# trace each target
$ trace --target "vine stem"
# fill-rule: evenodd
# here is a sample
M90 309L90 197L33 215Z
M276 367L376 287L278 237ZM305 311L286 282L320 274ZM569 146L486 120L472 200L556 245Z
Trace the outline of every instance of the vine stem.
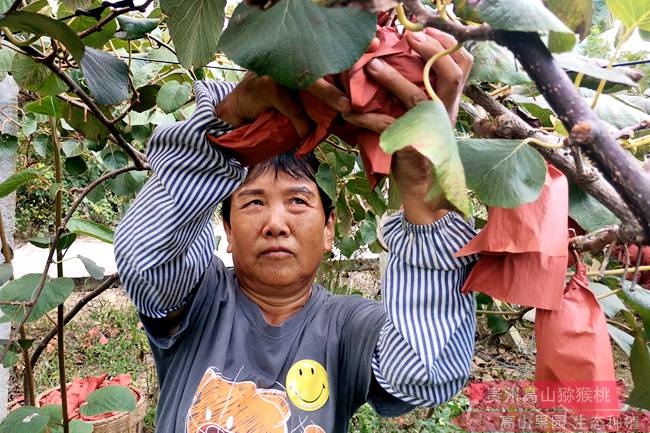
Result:
M397 17L400 23L407 30L412 32L416 32L424 30L424 25L421 23L414 23L409 20L406 15L403 3L399 3L396 8Z
M434 101L440 101L431 84L430 79L430 71L432 66L436 61L445 56L453 53L457 51L463 47L463 43L461 42L456 45L446 50L440 52L431 57L426 63L423 70L423 79L425 87L430 97Z
M533 137L525 138L522 144L527 144L531 143L544 148L551 149L560 149L564 147L564 146L563 142L557 143L549 143Z
M57 350L60 388L62 407L62 417L64 433L69 433L69 422L67 398L66 374L65 369L64 334L64 305L62 304L57 307ZM51 134L54 146L55 181L62 186L63 178L60 154L61 148L58 134L56 118L50 117ZM55 198L55 227L62 228L62 196L63 192L62 188L58 188ZM57 247L57 278L63 278L63 252Z
M621 287L611 291L607 293L602 294L598 296L596 296L596 300L600 300L616 294L622 291Z

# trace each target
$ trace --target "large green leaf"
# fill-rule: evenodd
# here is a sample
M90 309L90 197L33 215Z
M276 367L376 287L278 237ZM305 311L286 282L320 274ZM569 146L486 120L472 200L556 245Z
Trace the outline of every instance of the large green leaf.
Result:
M471 53L474 58L474 63L469 78L469 83L479 83L483 82L496 83L500 82L506 84L513 85L524 84L531 81L526 74L520 70L516 70L514 56L506 49L494 42L490 41L476 43L471 49Z
M121 29L115 34L116 37L129 40L144 38L146 34L156 29L160 21L155 19L142 19L130 17L131 16L122 15L116 18Z
M226 0L160 0L160 6L167 17L166 21L180 62L184 67L200 67L214 60L218 44L224 25ZM245 45L238 48L243 51L251 49ZM263 37L268 37L268 35L259 34Z
M367 49L376 32L376 16L369 12L351 8L327 8L316 5L310 0L281 0L268 10L262 11L243 2L238 5L228 27L220 39L219 48L235 62L261 75L269 75L281 84L296 88L305 88L324 75L340 72L350 67Z
M79 9L84 9L89 7L93 2L93 0L61 0L62 3L67 6L74 10Z
M74 31L64 23L42 14L30 12L15 11L8 14L3 18L0 19L0 26L7 27L14 31L30 33L40 36L48 36L55 39L64 44L77 61L82 58L85 48L83 43Z
M191 99L192 87L189 83L180 83L177 81L169 81L162 86L157 94L156 101L160 109L167 113L172 113L179 109Z
M10 49L0 49L0 80L4 80L7 74L7 73L11 72L13 59L15 55L14 51Z
M30 406L26 406L10 412L0 425L0 433L40 433L44 432L49 420L49 418L42 409Z
M569 216L578 223L585 231L590 232L594 231L611 224L620 224L620 220L614 215L603 205L572 182L569 182Z
M552 31L562 33L573 33L564 23L551 12L539 1L519 0L477 0L476 9L480 17L493 28L504 30L530 32L547 32Z
M521 140L483 139L463 139L458 142L460 155L464 165L468 186L473 189L484 203L490 206L506 208L513 208L525 203L533 202L539 195L544 184L546 173L546 165L542 156L533 148Z
M90 236L105 242L113 244L114 239L114 234L112 230L100 224L87 220L75 217L74 217L69 220L67 226L68 230L77 234Z
M108 386L99 389L90 394L87 399L87 404L81 405L80 410L81 414L87 417L99 415L111 412L128 412L136 409L136 399L133 393L129 388L122 386Z
M68 86L45 65L36 61L29 57L22 54L16 54L13 59L12 66L12 75L20 87L36 92L43 96L57 95L68 91Z
M108 134L107 128L91 114L76 106L65 102L62 106L63 117L75 130L82 133L89 140L97 142L101 142Z
M43 173L39 170L35 169L25 169L11 176L1 183L0 184L0 198L4 197L8 195L13 192L21 186L30 181L39 177Z
M95 100L101 104L112 105L118 104L129 97L128 70L128 65L123 61L106 52L87 47L81 62L81 68L87 83Z
M0 0L0 14L4 14L8 12L11 7L15 2L14 0Z
M620 20L626 28L632 28L637 27L642 30L650 31L650 0L606 0L606 3L609 9L615 18Z
M84 45L95 48L100 49L112 39L117 29L117 21L114 18L104 25L101 29L90 34L82 39ZM94 17L82 16L77 16L67 23L71 29L78 33L97 25L98 21ZM111 8L107 8L101 15L102 20L112 13Z
M645 339L642 335L637 335L634 340L630 355L630 363L634 387L628 399L628 404L644 409L650 410L650 373L650 354L647 349L647 343Z
M633 344L634 338L633 336L619 329L612 325L608 324L608 332L611 337L614 341L621 349L628 356L630 356L632 344Z
M638 285L632 286L632 281L625 280L621 286L622 290L620 293L621 296L643 320L645 324L650 324L650 291Z
M465 174L448 114L443 104L439 101L427 101L419 104L398 119L387 129L383 132L380 138L380 146L386 152L391 154L401 149L412 146L425 156L432 162L435 173L436 184L442 191L449 202L466 215L470 215L471 207L465 182Z
M589 76L605 80L609 82L619 83L633 87L637 87L637 83L627 74L622 71L615 69L608 69L604 68L599 65L592 62L587 58L580 56L575 53L565 53L555 55L555 58L562 68L576 72L580 72Z
M619 129L621 129L638 124L647 117L646 113L640 109L612 95L605 94L601 94L597 105L595 109L596 113L601 119ZM592 103L595 93L592 89L580 88L580 92L590 105Z
M65 302L72 292L74 288L73 280L68 278L60 278L52 279L48 278L46 281L40 296L28 321L33 322L57 306ZM0 301L5 302L27 302L31 300L38 285L41 278L41 274L29 274L17 279L9 282L0 289ZM21 306L11 305L2 305L0 308L4 314L13 320L20 320L25 312L25 308Z

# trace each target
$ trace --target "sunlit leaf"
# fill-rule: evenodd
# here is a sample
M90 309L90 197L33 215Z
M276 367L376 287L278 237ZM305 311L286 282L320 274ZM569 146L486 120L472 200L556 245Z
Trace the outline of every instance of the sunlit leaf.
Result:
M31 168L29 169L25 169L11 176L3 181L0 185L0 198L4 197L10 194L16 190L23 185L41 176L42 174L41 170Z
M525 0L482 0L477 2L476 9L480 17L493 28L504 30L530 32L546 32L551 31L563 33L573 33L563 22L545 7L541 2Z
M57 306L63 303L70 295L75 287L72 279L66 278L58 278L52 279L48 277L45 283L42 291L33 311L27 322L33 322ZM28 302L32 299L41 278L41 274L29 274L7 283L0 289L0 301L5 302ZM4 314L13 320L20 320L26 311L26 307L18 305L2 305L0 308Z
M85 268L93 279L100 280L104 278L105 274L105 269L97 264L92 260L84 256L78 255L77 258L81 260Z
M192 86L188 83L180 83L177 81L169 81L161 87L157 94L156 101L160 109L167 113L172 113L180 108L190 100L192 91Z
M474 58L474 62L469 79L469 83L479 83L483 82L498 83L502 83L511 85L524 84L531 81L524 72L516 68L514 55L503 47L491 41L477 42L471 49L471 53Z
M0 425L0 433L43 433L50 418L44 413L43 409L29 406L22 407L10 412Z
M633 28L637 27L642 30L646 31L650 31L650 0L607 0L606 3L613 16L621 21L626 28Z
M443 104L439 101L426 101L409 110L406 114L395 121L380 137L380 146L386 152L391 154L408 146L412 146L425 156L432 162L435 173L436 183L442 191L449 202L465 215L469 215L471 207L467 193L464 169L459 155L458 148L447 112Z
M117 20L119 24L119 30L115 35L116 37L129 40L145 38L146 34L156 29L160 21L155 19L143 19L130 17L125 15L117 16Z
M458 142L460 155L465 169L468 187L475 191L479 197L486 205L504 208L513 208L523 204L532 202L538 198L544 184L546 173L546 165L542 156L534 149L522 140L484 139L463 139Z
M606 315L610 318L615 317L617 313L623 310L627 310L626 306L623 303L617 296L611 295L613 291L606 285L590 281L589 286L597 298L602 295L608 295L598 300L598 302Z
M635 87L638 85L630 76L619 70L615 69L610 69L604 68L592 62L587 58L582 57L574 53L566 53L555 55L555 57L562 68L576 72L580 72L593 77L606 80L610 82L620 83L628 86Z
M38 93L42 96L58 95L67 91L68 87L59 77L54 74L42 63L37 62L31 58L22 54L15 54L12 65L12 74L17 83L24 88Z

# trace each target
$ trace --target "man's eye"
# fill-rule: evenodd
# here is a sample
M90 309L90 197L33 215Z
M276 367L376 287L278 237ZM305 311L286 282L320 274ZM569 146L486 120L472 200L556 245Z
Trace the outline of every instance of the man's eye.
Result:
M262 205L263 203L261 200L257 199L253 200L251 200L245 203L244 207L246 207L254 205Z
M295 198L292 198L292 202L296 204L301 204L299 205L307 204L307 202L301 198L297 197L293 197Z

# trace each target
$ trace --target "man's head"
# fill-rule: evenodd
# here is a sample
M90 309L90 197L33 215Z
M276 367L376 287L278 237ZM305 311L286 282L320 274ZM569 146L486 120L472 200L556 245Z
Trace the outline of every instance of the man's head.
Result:
M319 165L313 154L299 160L292 154L283 154L252 167L242 185L223 203L222 212L228 243L228 251L232 253L235 268L238 278L248 289L275 296L290 295L313 282L324 252L331 250L334 234L334 219L331 200L318 186L314 178Z

